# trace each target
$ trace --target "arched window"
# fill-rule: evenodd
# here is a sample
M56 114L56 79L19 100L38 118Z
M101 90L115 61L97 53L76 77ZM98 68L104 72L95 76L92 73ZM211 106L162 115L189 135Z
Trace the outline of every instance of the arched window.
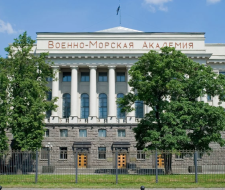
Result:
M82 94L81 97L81 118L88 118L89 114L89 95L87 94Z
M138 118L143 118L143 101L141 101L137 100L136 102L135 100L135 117Z
M118 103L117 106L117 118L120 119L125 119L125 112L121 112L121 109ZM117 100L119 98L123 98L124 96L124 94L120 93L118 94L117 95Z
M107 118L107 98L106 94L100 94L99 97L99 118Z
M71 104L70 101L71 103L71 98L70 94L67 93L63 95L63 118L68 118L70 115Z

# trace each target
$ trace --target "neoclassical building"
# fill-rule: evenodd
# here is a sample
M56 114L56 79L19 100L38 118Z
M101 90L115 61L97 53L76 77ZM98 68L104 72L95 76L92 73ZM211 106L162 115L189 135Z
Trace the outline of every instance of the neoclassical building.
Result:
M37 32L37 43L33 49L36 54L44 52L50 52L47 59L54 62L53 70L56 74L57 80L52 81L49 77L49 86L52 91L48 97L59 97L57 103L58 107L57 111L48 112L46 118L46 129L45 138L43 142L43 147L51 146L53 150L69 151L76 149L103 151L108 151L118 149L122 149L128 152L136 150L134 134L132 130L147 111L148 113L150 108L144 105L142 101L135 102L135 111L127 114L121 113L121 110L116 103L116 99L122 97L131 90L127 82L129 78L128 72L131 66L137 61L139 57L151 50L158 50L164 46L174 47L184 53L191 59L201 64L210 65L216 73L225 73L225 44L209 44L205 43L205 33L176 32L169 33L144 32L121 27L118 27L96 32L80 33ZM202 99L215 107L218 105L218 97L205 97ZM66 158L61 154L60 159Z

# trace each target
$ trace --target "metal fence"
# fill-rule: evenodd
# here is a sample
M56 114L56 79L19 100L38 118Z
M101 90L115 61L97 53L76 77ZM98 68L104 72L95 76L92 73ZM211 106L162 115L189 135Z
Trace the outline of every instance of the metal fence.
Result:
M113 151L106 151L99 149L99 151L90 151L83 149L72 151L63 150L58 151L45 149L41 151L31 152L12 151L8 152L0 152L0 183L21 182L62 183L134 183L175 183L212 182L225 182L225 149L216 149L210 152L194 151L183 150L177 151L162 151L158 150L154 151L129 151L121 149Z

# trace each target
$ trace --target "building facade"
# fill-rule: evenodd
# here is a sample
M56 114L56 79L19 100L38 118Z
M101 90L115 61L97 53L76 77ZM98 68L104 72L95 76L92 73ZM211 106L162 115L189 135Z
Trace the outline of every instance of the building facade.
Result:
M37 43L32 50L37 54L44 52L49 52L48 60L55 62L52 68L56 75L57 80L48 79L50 89L49 98L54 97L59 97L57 104L58 106L57 111L47 112L46 122L46 131L43 143L43 149L50 147L52 150L65 152L74 150L99 151L114 151L117 149L127 152L136 150L136 143L132 129L136 126L145 113L149 112L151 108L145 105L140 100L134 104L135 110L127 114L121 113L121 110L116 103L116 99L122 97L132 89L128 84L129 78L128 72L131 66L137 61L139 57L151 50L158 50L165 46L174 47L184 53L191 59L198 63L211 66L216 73L225 73L225 44L205 44L205 33L160 33L144 32L121 27L117 27L106 30L90 33L55 33L37 32ZM214 106L218 106L218 97L210 97L206 95L202 100ZM64 157L59 156L59 160ZM221 106L225 106L224 102Z

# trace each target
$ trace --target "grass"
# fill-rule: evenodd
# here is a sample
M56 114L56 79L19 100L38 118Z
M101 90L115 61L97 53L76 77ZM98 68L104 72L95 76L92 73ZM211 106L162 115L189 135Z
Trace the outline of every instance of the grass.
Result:
M116 176L103 174L97 175L79 175L77 185L75 182L75 175L57 175L53 174L49 175L43 174L38 176L38 183L36 184L34 183L35 175L0 175L0 185L4 187L22 187L51 188L55 187L60 188L106 188L138 188L142 185L149 188L191 188L204 187L208 188L215 187L221 188L225 187L225 174L198 174L198 183L194 183L195 181L195 175L159 175L159 183L155 183L155 175L118 175L118 184L116 184Z

